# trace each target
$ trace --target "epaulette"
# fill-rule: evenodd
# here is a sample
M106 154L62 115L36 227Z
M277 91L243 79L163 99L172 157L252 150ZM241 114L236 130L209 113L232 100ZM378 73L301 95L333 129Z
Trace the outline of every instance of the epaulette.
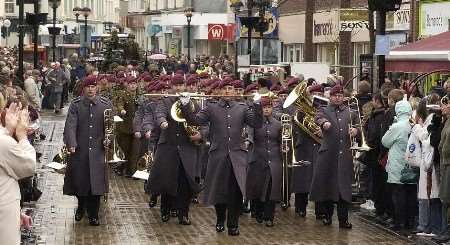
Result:
M82 97L80 96L72 100L72 103L76 103L80 102Z

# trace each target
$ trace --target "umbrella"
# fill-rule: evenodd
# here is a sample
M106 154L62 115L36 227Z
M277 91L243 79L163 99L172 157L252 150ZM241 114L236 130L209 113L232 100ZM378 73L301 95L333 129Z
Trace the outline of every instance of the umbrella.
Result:
M149 59L154 60L163 60L167 59L167 56L163 54L154 54L150 56L149 55Z

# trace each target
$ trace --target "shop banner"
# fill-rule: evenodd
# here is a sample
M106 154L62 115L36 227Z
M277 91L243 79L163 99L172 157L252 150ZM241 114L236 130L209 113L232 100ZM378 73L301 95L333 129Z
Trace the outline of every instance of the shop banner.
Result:
M364 29L369 29L368 17L368 13L367 9L340 9L339 12L339 21L340 31L345 32L350 32L355 30Z
M224 41L228 40L229 41L233 41L234 39L235 28L235 24L227 24L229 25L221 24L208 24L208 40L212 41L213 40L217 40Z

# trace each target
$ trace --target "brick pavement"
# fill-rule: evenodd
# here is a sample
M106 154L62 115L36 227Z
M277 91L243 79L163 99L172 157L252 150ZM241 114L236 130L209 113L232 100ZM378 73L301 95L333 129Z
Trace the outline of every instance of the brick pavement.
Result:
M277 210L274 228L269 228L258 224L247 215L241 216L241 237L230 237L225 233L215 233L215 217L213 209L199 205L193 205L191 211L192 226L179 226L176 218L172 218L168 223L161 223L158 208L149 209L147 205L148 196L143 192L143 182L122 177L112 176L108 202L102 204L100 216L101 227L90 227L85 219L78 223L74 221L74 211L76 207L76 198L62 195L63 175L54 172L46 168L39 168L39 186L44 193L34 208L34 227L32 234L36 236L36 240L27 244L46 244L50 245L73 244L87 245L92 244L122 244L126 245L145 244L309 244L385 244L393 245L413 243L408 240L382 229L355 213L350 216L354 228L349 231L339 231L336 220L332 227L325 227L316 221L310 209L306 219L296 217L292 209L285 212ZM44 166L62 146L63 117L53 117L44 117L43 124L47 139L38 145L37 149L43 153L41 161Z

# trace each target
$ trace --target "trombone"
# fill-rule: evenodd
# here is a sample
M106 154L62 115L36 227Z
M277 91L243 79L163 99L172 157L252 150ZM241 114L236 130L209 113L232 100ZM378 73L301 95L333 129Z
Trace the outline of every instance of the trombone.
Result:
M297 161L295 154L294 140L293 136L292 117L287 114L282 114L280 118L281 126L281 137L282 167L282 205L281 205L283 209L287 209L289 205L289 198L290 192L289 188L290 184L289 177L289 170L290 168L303 166L307 162L301 161Z
M350 149L352 150L354 158L356 154L356 152L366 152L371 150L371 148L367 145L363 128L363 122L362 122L358 99L353 96L349 98L348 102L349 112L350 118L349 129L353 128L357 128L360 130L361 134L361 143L360 147L357 141L357 138L350 135L350 141L351 145ZM352 119L352 114L354 113L358 114L357 115L358 123L355 124Z

